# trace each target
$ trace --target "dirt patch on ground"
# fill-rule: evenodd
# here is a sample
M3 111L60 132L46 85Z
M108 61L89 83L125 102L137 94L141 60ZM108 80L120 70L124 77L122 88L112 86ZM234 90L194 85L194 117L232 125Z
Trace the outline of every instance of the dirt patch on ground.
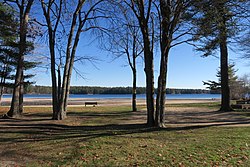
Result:
M183 127L201 126L199 127L208 126L250 126L250 115L249 111L243 112L222 112L215 109L204 108L200 107L166 107L165 115L165 119L166 127ZM146 117L146 111L144 110L133 114L133 119L131 119L130 123L134 123L138 122L141 123L145 123Z
M222 112L214 109L202 108L189 107L187 108L168 108L169 112L166 112L166 124L170 124L169 125L178 127L183 126L185 127L190 126L250 126L250 118L246 113L234 112Z
M165 115L165 122L167 127L179 127L202 126L250 126L250 114L248 109L246 112L219 112L217 108L199 107L185 107L184 103L185 104L208 103L214 102L218 102L218 99L171 99L166 101L166 104L172 104L166 108ZM97 101L99 106L126 106L131 105L131 99L79 99L69 99L69 106L74 107L79 107L84 106L85 101ZM133 112L132 116L128 118L121 122L121 124L129 124L146 123L147 117L146 109L142 109L141 111ZM51 115L45 115L42 113L37 113L35 117L31 115L22 119L22 123L29 123L31 119L33 123L41 123L38 121L42 121L42 123L54 123L54 121L50 120ZM57 123L61 123L69 125L73 122L73 126L79 124L86 119L91 120L91 116L84 116L84 113L80 118L76 115L70 115L66 120L62 121L58 121ZM50 99L25 99L26 105L36 107L46 107L50 106ZM137 105L144 105L146 104L144 99L138 99ZM5 99L5 102L9 102L10 99ZM11 123L18 124L18 121ZM0 121L0 127L3 122ZM181 107L177 106L181 103Z

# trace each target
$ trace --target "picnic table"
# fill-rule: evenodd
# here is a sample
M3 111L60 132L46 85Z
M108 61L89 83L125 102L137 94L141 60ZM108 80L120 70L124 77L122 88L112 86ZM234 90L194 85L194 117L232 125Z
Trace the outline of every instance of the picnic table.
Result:
M236 104L250 104L250 100L238 100L237 99Z
M233 108L244 109L250 109L250 100L237 100L236 103L236 105L232 105Z

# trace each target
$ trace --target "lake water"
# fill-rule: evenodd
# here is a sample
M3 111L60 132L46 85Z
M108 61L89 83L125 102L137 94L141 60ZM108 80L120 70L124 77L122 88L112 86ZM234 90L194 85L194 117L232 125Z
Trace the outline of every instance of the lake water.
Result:
M133 96L130 94L96 94L92 95L84 94L72 94L71 93L70 98L84 98L103 99L123 99L130 98ZM222 95L218 94L168 94L166 95L167 99L220 99ZM23 96L25 97L23 98L51 98L51 94L27 94ZM144 99L146 98L145 94L138 94L137 97L139 99ZM8 94L9 95L3 95L3 98L10 98L13 96Z

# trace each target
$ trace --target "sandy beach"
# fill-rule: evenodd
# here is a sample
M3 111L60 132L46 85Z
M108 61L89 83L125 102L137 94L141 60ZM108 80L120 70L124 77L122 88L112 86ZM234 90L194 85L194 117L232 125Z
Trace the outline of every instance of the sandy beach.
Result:
M232 126L249 126L249 118L242 117L239 113L235 112L218 112L215 108L199 107L191 107L187 105L186 107L180 106L182 107L176 106L167 106L166 111L166 122L169 126L178 127L201 126L213 126L217 125ZM85 102L97 102L99 106L131 106L131 99L118 98L114 99L104 99L82 98L70 98L68 105L70 107L85 107ZM48 98L24 98L24 106L29 107L51 107L52 100ZM221 99L168 99L165 104L183 104L200 103L204 103L219 102ZM132 114L132 119L119 122L122 124L130 124L145 123L146 119L146 107L141 110ZM5 98L2 102L2 106L10 106L11 98ZM146 105L145 99L137 99L137 105ZM93 106L86 106L89 107Z
M85 104L85 102L94 102L92 101L99 103L97 104L101 106L116 105L130 105L131 103L131 99L123 99L125 98L117 99L102 99L84 98L70 98L68 102L68 105L71 106L84 106ZM166 104L175 104L202 103L206 103L219 101L219 99L168 99L167 101L166 99ZM52 104L52 100L48 98L24 98L24 106L49 106ZM9 106L11 102L11 98L6 98L2 99L2 106ZM145 99L137 99L137 104L140 105L146 104L146 103Z

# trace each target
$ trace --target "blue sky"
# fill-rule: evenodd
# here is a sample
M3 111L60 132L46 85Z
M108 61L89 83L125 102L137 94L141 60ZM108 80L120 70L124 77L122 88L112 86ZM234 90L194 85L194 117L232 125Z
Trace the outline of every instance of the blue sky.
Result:
M127 65L127 61L125 57L123 57L114 60L114 57L108 53L98 48L96 42L91 45L86 45L80 44L79 46L78 55L92 56L98 59L94 66L90 62L86 62L83 64L75 64L77 69L80 70L85 78L84 79L75 73L73 75L71 80L71 84L75 86L103 86L107 87L126 86L132 86L132 76L130 68ZM172 49L170 53L168 73L167 87L172 88L205 88L202 83L202 81L207 80L218 80L215 76L217 68L219 67L219 59L214 57L208 57L206 58L200 57L199 53L195 52L191 46L187 45L182 45ZM49 70L40 69L36 69L36 76L34 79L37 85L51 85L50 72ZM238 70L237 74L240 76L244 74L248 73L248 69L246 61L244 61L237 56L236 56L234 52L230 51L230 61L234 61ZM145 75L143 69L144 67L143 60L139 60L138 65L138 75L137 86L145 86ZM156 53L155 64L155 86L156 86L159 69L159 53Z
M103 86L107 87L126 86L132 86L132 76L130 68L127 65L127 61L125 57L112 61L114 57L108 53L98 48L97 41L93 42L92 34L88 35L82 34L81 42L79 43L77 55L92 56L99 60L93 66L90 62L86 62L83 64L75 64L75 67L83 74L84 78L82 78L74 72L71 81L71 85L76 86ZM167 85L168 88L206 88L201 81L210 80L217 80L216 76L216 71L219 66L219 59L214 57L202 58L197 52L193 51L193 47L188 45L181 45L172 49L170 53L169 61ZM37 85L51 85L50 69L35 69L34 73L37 75L33 78ZM230 60L236 63L236 69L238 69L237 75L241 76L242 75L248 73L249 69L246 65L249 65L247 61L239 59L240 55L236 55L236 53L229 51ZM144 64L142 60L138 60L137 74L138 76L136 85L144 87L145 83ZM155 54L155 87L157 87L157 79L159 72L159 52ZM39 46L37 54L49 55L48 50L48 46L45 44L38 44L43 46ZM34 12L42 19L40 8L39 5ZM82 37L88 37L85 39Z

